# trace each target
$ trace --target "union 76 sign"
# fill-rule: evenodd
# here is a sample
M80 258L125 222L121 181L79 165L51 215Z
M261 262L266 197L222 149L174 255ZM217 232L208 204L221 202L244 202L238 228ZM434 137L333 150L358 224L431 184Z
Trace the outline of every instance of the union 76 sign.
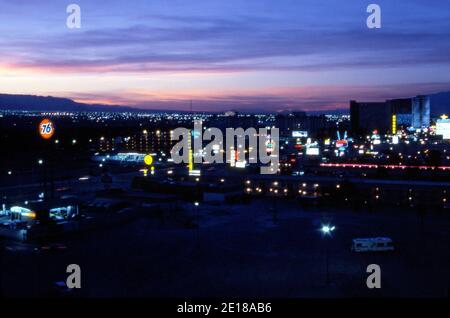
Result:
M49 139L53 136L55 129L53 123L49 119L45 119L41 121L39 125L39 130L40 136L44 139Z

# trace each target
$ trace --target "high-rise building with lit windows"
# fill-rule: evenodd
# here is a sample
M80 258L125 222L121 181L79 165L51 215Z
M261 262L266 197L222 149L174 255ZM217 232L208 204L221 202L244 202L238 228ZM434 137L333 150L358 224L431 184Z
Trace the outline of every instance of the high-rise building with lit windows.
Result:
M428 96L421 95L412 98L412 127L417 128L425 128L430 126L430 97Z
M353 136L360 136L367 134L377 129L380 133L395 133L400 126L418 129L422 128L429 127L430 123L430 100L429 96L420 95L412 98L393 99L383 102L362 102L350 101L351 129Z

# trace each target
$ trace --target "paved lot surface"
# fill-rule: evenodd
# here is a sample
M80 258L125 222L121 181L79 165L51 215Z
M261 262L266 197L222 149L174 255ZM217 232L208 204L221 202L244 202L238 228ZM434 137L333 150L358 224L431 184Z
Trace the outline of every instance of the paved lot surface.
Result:
M271 211L272 204L268 201L259 200L247 205L215 206L204 205L179 212L168 212L164 218L155 216L150 210L147 216L123 225L59 241L67 246L67 250L51 253L36 253L33 246L0 240L1 272L0 290L3 296L62 296L60 289L53 287L56 281L65 281L67 264L80 264L82 272L82 289L75 295L86 297L208 297L216 296L242 297L448 297L450 286L450 215L426 214L423 224L414 211L387 210L370 213L363 211L323 209L302 209L293 202L278 202L276 218ZM357 254L350 251L352 237L390 236L395 242L398 251L392 253ZM379 264L382 271L382 289L370 291L366 286L366 267L370 264ZM318 229L329 222L337 227L332 237L323 237ZM330 284L326 285L325 254L328 243Z

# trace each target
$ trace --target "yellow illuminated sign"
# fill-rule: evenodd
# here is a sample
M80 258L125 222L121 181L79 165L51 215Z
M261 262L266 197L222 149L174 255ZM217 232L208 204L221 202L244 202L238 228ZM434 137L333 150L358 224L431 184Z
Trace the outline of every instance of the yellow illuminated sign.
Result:
M146 155L144 158L144 163L149 166L152 165L153 161L153 157L150 155Z
M189 171L192 171L193 169L193 152L191 148L189 150L189 163L188 168L189 166Z
M397 132L397 117L394 113L392 116L392 134L396 134Z
M188 162L188 167L189 171L192 171L194 168L193 157L193 153L191 141L191 138L189 138L188 141L189 146L189 150L188 157L189 155ZM189 129L189 136L191 135L191 131Z

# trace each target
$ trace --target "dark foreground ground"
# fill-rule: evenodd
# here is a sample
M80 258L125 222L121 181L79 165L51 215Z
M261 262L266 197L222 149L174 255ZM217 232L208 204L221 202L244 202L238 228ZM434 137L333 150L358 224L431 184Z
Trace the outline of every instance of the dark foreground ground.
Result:
M0 240L1 250L0 292L3 297L40 296L60 296L65 294L53 286L59 281L66 281L66 266L73 263L81 265L82 287L75 295L83 297L350 297L448 297L450 288L450 215L428 213L422 222L415 212L404 210L387 210L370 213L362 211L323 209L303 209L293 202L278 203L276 220L271 212L272 203L265 201L256 201L249 205L211 206L203 204L196 210L184 211L180 217L144 217L120 226L58 241L67 245L67 250L53 253L37 253L33 251L34 246ZM395 240L397 250L393 253L356 254L350 251L351 238L372 236L388 236ZM381 266L382 289L370 290L366 287L367 266L374 263ZM337 226L333 237L323 237L318 229L327 222ZM325 244L329 244L329 262L330 284L326 284ZM198 219L200 227L193 226Z

